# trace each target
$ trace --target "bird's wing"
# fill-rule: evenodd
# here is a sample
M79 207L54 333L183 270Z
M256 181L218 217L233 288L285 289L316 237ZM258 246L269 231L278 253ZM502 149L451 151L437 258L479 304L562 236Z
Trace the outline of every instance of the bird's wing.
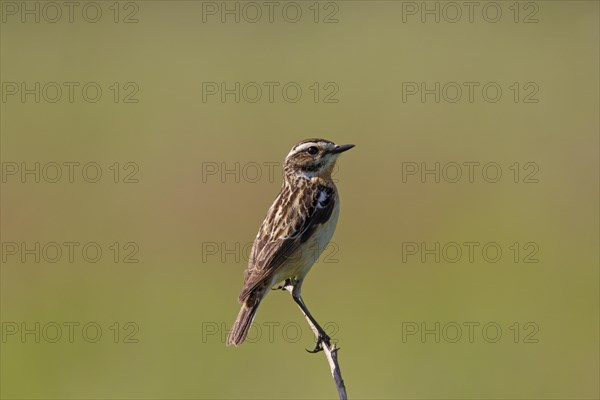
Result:
M308 240L318 227L329 220L335 206L335 187L320 185L311 185L299 190L283 190L274 202L265 219L253 244L248 267L245 273L244 287L239 297L242 303L259 285L263 284L271 278L273 274L289 257L293 255L300 245Z

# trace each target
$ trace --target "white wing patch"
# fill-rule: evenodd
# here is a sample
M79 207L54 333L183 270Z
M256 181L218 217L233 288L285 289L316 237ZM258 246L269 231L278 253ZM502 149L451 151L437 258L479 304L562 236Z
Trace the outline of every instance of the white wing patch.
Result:
M327 191L326 190L322 190L319 194L319 196L317 202L317 208L324 208L326 204L328 199L329 199L329 195Z

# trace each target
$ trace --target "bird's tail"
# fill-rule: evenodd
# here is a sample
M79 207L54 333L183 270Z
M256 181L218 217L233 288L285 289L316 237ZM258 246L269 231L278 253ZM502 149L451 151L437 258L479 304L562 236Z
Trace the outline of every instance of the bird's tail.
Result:
M228 346L233 345L237 346L243 343L247 335L260 303L260 299L256 302L255 300L253 305L249 305L247 300L243 303L233 327L229 333L226 343Z

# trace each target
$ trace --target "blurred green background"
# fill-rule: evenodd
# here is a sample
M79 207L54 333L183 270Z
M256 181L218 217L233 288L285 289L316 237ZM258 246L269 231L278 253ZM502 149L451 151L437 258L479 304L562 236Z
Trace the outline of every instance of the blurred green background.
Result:
M323 354L307 355L315 340L289 295L273 291L259 309L252 343L228 349L223 341L237 314L246 250L279 189L282 159L297 141L315 136L358 146L342 156L335 174L343 206L333 243L305 281L303 296L320 323L328 325L339 345L342 370L350 398L463 399L521 398L588 399L599 398L599 279L598 260L599 5L594 1L498 2L502 15L494 24L494 10L479 2L470 23L467 8L454 24L454 9L438 2L440 21L421 11L436 8L435 2L354 1L277 3L271 23L264 5L262 18L253 24L254 10L236 2L157 1L77 3L71 23L64 5L61 18L42 2L1 2L1 153L3 172L1 199L2 266L1 271L1 397L6 398L213 398L226 399L335 398L336 392ZM497 162L503 174L497 183L488 183L477 168L472 183L464 175L458 182L403 174L407 167ZM72 184L65 177L51 184L52 163L97 162L103 174L97 183L87 183L76 168ZM478 82L472 102L465 96L455 102L452 84L436 103L433 95L407 95L412 82L432 88L452 82ZM457 262L448 262L454 253L407 254L412 242L431 248L451 243L478 242L472 263L464 252ZM266 89L256 103L253 84L239 97L206 94L211 85L277 82L272 103ZM51 243L78 242L72 263L64 253L54 264ZM93 81L102 89L102 98L94 104L83 99L80 88ZM92 241L104 251L96 264L83 259L80 248ZM481 87L491 81L502 89L502 98L495 103L482 98ZM503 250L499 262L485 261L480 248L491 241ZM286 101L280 89L290 81L303 90L298 102ZM77 82L72 103L66 89L58 101L51 83ZM22 163L31 168L40 162L41 183L20 175ZM40 263L21 251L40 242ZM22 82L30 89L40 82L38 104L33 93L21 98ZM222 7L241 11L239 24L231 14L221 23ZM21 12L38 7L40 20ZM538 183L522 182L533 169ZM303 14L295 24L283 17L293 19L298 6ZM534 249L537 263L523 262ZM514 183L514 163L519 163L518 183ZM137 263L123 262L132 251ZM130 172L137 183L123 183Z

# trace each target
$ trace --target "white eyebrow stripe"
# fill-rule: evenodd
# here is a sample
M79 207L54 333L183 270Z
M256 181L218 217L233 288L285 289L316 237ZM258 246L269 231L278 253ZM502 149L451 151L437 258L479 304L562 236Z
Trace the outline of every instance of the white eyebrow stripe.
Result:
M289 154L288 153L288 157L293 154L294 154L307 150L309 147L318 145L318 143L314 142L309 142L298 146L291 150Z

